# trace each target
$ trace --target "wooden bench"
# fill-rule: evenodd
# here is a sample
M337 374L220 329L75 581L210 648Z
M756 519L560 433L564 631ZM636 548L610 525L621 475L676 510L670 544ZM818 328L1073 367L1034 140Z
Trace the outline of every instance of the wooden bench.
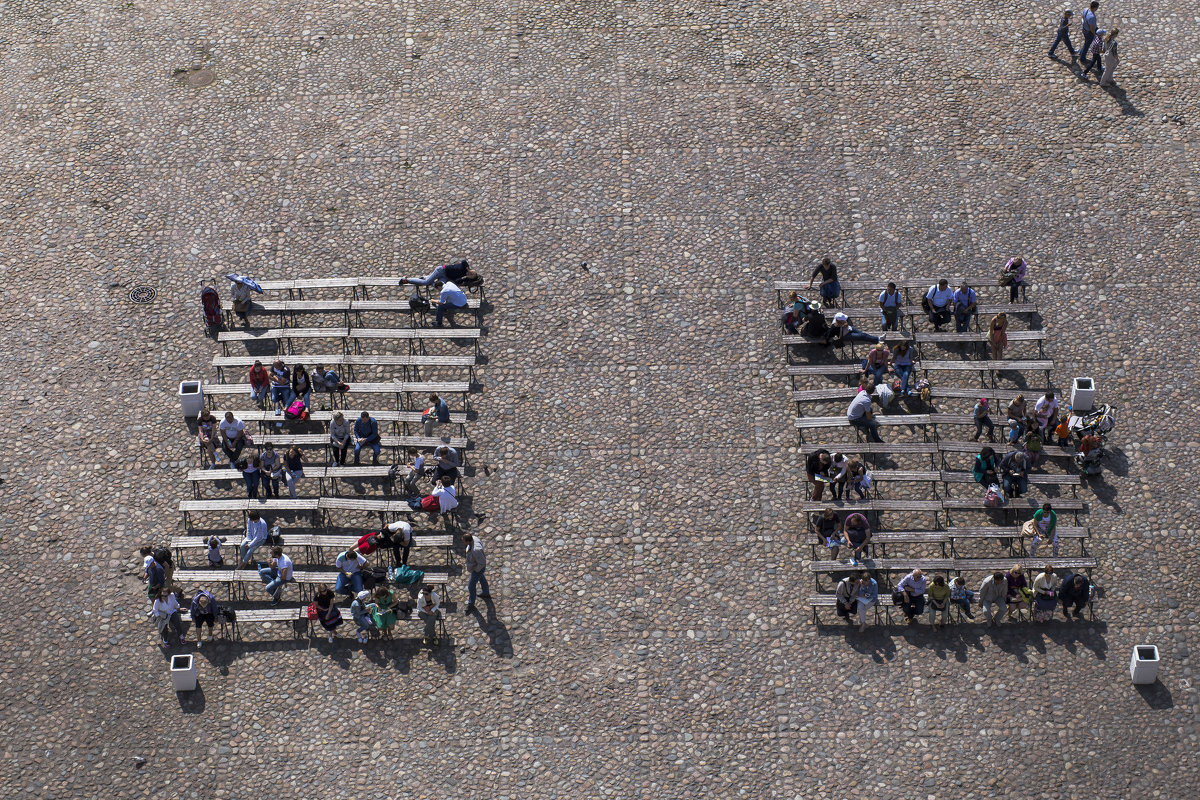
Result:
M337 480L380 480L386 483L392 483L394 479L403 480L411 470L405 466L400 465L393 479L391 465L367 466L350 466L326 467L305 465L304 470L304 478L317 478L320 495L325 493L325 481L329 481L331 491L337 493ZM192 485L195 498L200 500L200 488L203 483L226 481L235 482L236 489L245 489L241 471L229 469L192 469L187 472L187 479ZM286 481L279 480L286 492Z
M1080 476L1073 474L1062 474L1028 473L1028 481L1030 486L1067 486L1071 488L1072 496L1076 496L1076 489L1081 483ZM940 474L940 481L949 484L976 484L973 472L963 472L942 470Z
M821 512L827 507L849 513L858 512L868 515L873 514L877 516L884 512L909 513L929 513L933 515L933 528L941 528L939 517L943 510L941 502L937 500L883 500L879 499L865 500L829 500L818 501L805 500L801 502L800 511L806 514ZM810 515L809 524L811 529L813 520ZM873 528L882 527L876 523Z
M199 588L220 584L226 586L226 599L230 601L237 599L245 600L248 594L247 586L264 586L256 568L249 567L244 569L217 569L195 570L176 569L173 576L174 580L183 585ZM301 600L307 600L308 588L325 584L333 586L339 573L334 569L319 571L293 570L294 584L299 590ZM424 571L423 583L434 585L447 586L449 582L449 574L445 572L436 572Z
M271 498L247 499L211 500L185 500L179 502L179 511L182 512L185 527L190 527L190 518L193 513L239 513L245 519L250 511L281 513L310 513L315 524L319 500L315 498Z
M929 372L938 371L975 372L979 373L982 384L995 388L996 373L1003 371L1040 371L1045 373L1046 383L1050 384L1050 374L1053 369L1053 362L1049 360L998 360L962 361L933 361L923 360L919 364L914 364L914 368L922 370L927 376Z
M304 548L306 562L324 562L327 551L339 552L355 545L360 537L352 535L329 535L288 533L284 535L284 550L294 552L296 548ZM444 551L447 566L451 561L455 538L448 534L421 534L413 533L411 549L419 551L439 548ZM207 536L186 535L171 537L169 546L174 552L181 566L185 563L186 554L191 551L201 551L202 556L207 554ZM229 547L236 551L241 539L235 542L231 540L224 544L228 553ZM379 552L391 553L391 548L381 548Z
M1054 557L1044 558L1013 557L1009 558L954 558L932 559L869 559L857 566L838 561L809 561L810 572L817 574L849 572L861 570L884 573L899 572L907 573L919 568L924 572L936 572L949 573L1006 571L1016 564L1020 564L1028 572L1034 569L1036 575L1046 566L1050 564L1054 569L1089 570L1096 567L1096 559L1089 557Z
M225 355L229 355L229 343L237 342L275 341L279 351L290 350L292 341L297 340L337 339L342 341L344 350L352 343L358 346L362 340L396 340L409 342L410 348L429 340L471 339L478 343L482 331L478 328L353 328L347 327L327 328L274 328L242 329L218 332L218 339Z
M912 426L921 427L924 436L928 438L926 427L932 423L930 415L924 414L876 414L875 419L881 427ZM853 427L846 415L813 417L799 417L794 420L794 427L798 429L802 440L804 431L814 429L836 427ZM861 429L855 429L861 436Z
M946 399L967 399L973 402L981 397L988 399L992 409L990 413L1000 418L992 421L1001 428L1006 418L1007 407L1001 406L1012 401L1020 393L1028 398L1042 397L1048 390L1044 389L1032 390L1010 390L985 388L973 389L967 388L931 386L931 400ZM858 386L844 386L810 390L797 390L792 392L792 398L796 403L809 402L832 402L843 401L848 402L856 396L859 390Z
M410 425L422 425L423 411L409 411L356 409L356 414L345 414L347 422L353 424L364 410L378 423L391 423L395 432ZM274 423L281 421L289 425L292 421L276 416L273 411L259 410L241 410L225 409L231 411L244 423L258 423L260 431L270 432L274 427ZM321 423L327 431L335 413L345 409L325 409L310 411L309 423ZM467 412L450 412L450 425L457 425L461 433L464 428L467 420ZM464 437L455 437L454 441L460 442L462 447L469 447L469 441ZM214 415L219 420L223 419L225 410L214 410ZM439 439L443 437L429 437ZM451 445L457 447L461 445Z
M288 291L290 297L302 298L304 290L351 288L356 299L360 294L365 298L367 294L365 290L369 288L399 288L401 279L408 276L365 276L358 277L259 281L259 286L265 291ZM464 287L463 292L470 292L480 287ZM411 285L404 285L406 289L421 288Z
M312 300L253 300L245 316L272 314L279 314L279 327L295 327L295 319L301 314L341 314L346 327L361 326L361 314L369 312L411 314L415 313L432 314L432 309L428 312L413 312L408 299L398 300L360 300L356 299ZM227 327L233 327L233 301L227 298L222 301L222 308L226 316ZM468 297L466 308L458 312L470 311L475 314L477 323L481 300L477 297ZM430 305L436 305L435 299Z
M477 362L476 356L446 355L424 355L418 354L394 355L324 354L320 355L291 355L288 360L294 363L309 364L345 368L351 374L342 378L352 377L354 367L403 367L406 379L410 368L417 372L420 367L467 367L472 374ZM220 382L224 382L224 373L227 368L247 370L260 358L253 356L214 356L212 362Z
M966 454L973 456L979 453L982 447L987 444L991 444L999 456L1003 457L1007 450L1015 449L1003 442L989 443L984 442L939 440L937 444L943 459L943 469L946 455L953 453ZM1041 455L1045 458L1074 458L1075 450L1054 445L1042 444Z
M433 382L427 381L395 381L375 383L357 382L348 384L349 388L344 392L336 392L335 395L346 394L391 394L395 396L397 408L401 406L401 397L424 394L457 394L461 396L464 406L468 405L468 398L471 388L470 382L466 381ZM212 384L204 383L203 392L209 404L210 409L215 409L217 396L250 396L250 384Z
M1022 526L1008 527L989 526L985 527L955 527L937 530L872 531L870 543L875 551L887 558L887 544L935 544L940 546L943 557L952 556L957 557L955 542L961 540L998 539L1011 549L1018 543L1024 548L1024 535ZM1057 526L1059 540L1072 539L1082 542L1090 536L1087 527L1077 527ZM814 533L812 544L814 561L817 556L818 549L825 549L825 543Z

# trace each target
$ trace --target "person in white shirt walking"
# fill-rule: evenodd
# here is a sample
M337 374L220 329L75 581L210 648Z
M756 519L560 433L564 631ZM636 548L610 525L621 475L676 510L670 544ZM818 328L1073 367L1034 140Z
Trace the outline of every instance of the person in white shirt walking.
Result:
M463 613L469 613L475 610L476 590L477 583L482 589L478 596L485 600L491 598L489 585L485 576L486 556L482 542L477 538L465 533L463 537L466 548L465 568L469 574L468 589L468 603Z

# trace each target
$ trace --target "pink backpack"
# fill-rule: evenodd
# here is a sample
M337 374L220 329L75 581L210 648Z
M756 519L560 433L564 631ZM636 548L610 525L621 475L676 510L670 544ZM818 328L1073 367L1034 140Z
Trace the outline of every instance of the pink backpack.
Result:
M295 399L285 410L285 415L288 419L295 420L304 420L308 419L309 415L308 411L302 399Z

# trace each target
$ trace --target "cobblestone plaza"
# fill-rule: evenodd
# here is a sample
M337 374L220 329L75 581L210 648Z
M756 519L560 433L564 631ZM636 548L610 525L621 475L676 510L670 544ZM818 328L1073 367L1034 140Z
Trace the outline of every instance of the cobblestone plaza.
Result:
M0 565L8 576L0 649L0 797L47 797L794 798L891 797L1195 798L1200 792L1198 705L1190 648L1199 644L1195 425L1197 268L1198 4L1101 4L1099 25L1123 30L1115 88L1046 57L1060 9L1043 3L561 0L262 2L49 0L1 4L0 252L7 368L2 414ZM137 546L178 534L196 448L175 396L181 380L214 377L198 299L201 283L235 269L264 279L413 274L460 257L484 274L487 296L462 524L487 543L495 614L482 621L461 614L466 577L453 577L449 641L432 650L404 631L392 643L307 640L277 625L196 650L201 691L176 696L147 614ZM804 479L772 281L803 278L827 254L849 280L993 274L1016 253L1026 256L1058 388L1085 374L1120 412L1108 470L1083 485L1096 581L1109 591L1092 621L850 629L811 623ZM1130 648L1144 642L1161 649L1160 685L1140 691L1128 681ZM149 305L129 302L135 286L157 290Z

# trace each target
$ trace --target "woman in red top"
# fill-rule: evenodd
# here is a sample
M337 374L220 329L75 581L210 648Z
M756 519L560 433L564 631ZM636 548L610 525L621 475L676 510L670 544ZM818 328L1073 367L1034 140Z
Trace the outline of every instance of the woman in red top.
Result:
M259 360L255 360L249 372L249 381L251 388L251 396L255 402L260 408L264 407L270 384L269 375L266 369Z

